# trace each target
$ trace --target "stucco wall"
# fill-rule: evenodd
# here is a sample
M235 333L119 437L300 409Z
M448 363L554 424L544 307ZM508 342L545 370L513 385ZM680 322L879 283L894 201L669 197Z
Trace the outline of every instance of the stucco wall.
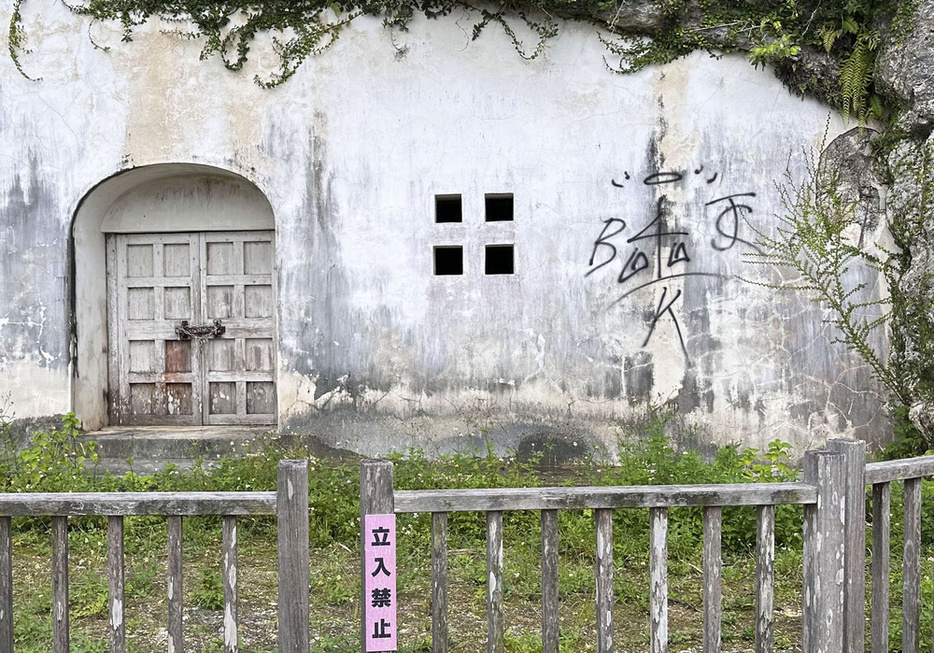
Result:
M527 438L556 437L611 448L621 425L646 402L675 401L686 421L699 426L698 443L742 441L757 447L779 437L802 449L840 431L877 441L886 432L879 393L866 367L845 352L808 298L755 286L737 277L774 282L782 272L744 264L754 228L772 232L780 205L775 183L800 178L822 141L849 129L822 104L793 97L767 70L755 70L739 55L714 59L703 53L632 75L616 75L604 66L605 49L588 26L566 25L542 58L528 63L516 55L507 37L490 31L474 43L459 20L414 21L410 33L391 33L376 20L357 20L329 51L309 61L285 86L263 91L251 81L255 69L232 75L217 60L199 61L199 45L145 27L130 44L119 44L120 29L95 24L91 36L110 53L92 47L85 23L51 0L32 0L25 7L31 49L22 64L39 82L20 77L7 57L0 57L0 368L0 392L11 392L17 418L75 410L95 427L103 416L71 391L85 361L72 359L72 298L76 284L104 283L97 273L74 276L68 238L77 206L99 182L125 169L160 163L196 163L239 174L254 183L270 202L277 230L279 430L314 434L331 445L372 453L408 446L449 449L493 437L501 446L518 447ZM483 247L492 243L515 244L515 275L484 275ZM465 275L445 277L431 274L434 245L463 245ZM484 193L514 193L514 222L483 222ZM434 195L462 194L464 223L434 224ZM661 214L668 232L659 260L654 239L629 241ZM649 265L619 283L625 262L639 262L637 246ZM261 71L275 60L259 46L250 66ZM732 203L748 207L733 229ZM636 288L661 276L687 275Z

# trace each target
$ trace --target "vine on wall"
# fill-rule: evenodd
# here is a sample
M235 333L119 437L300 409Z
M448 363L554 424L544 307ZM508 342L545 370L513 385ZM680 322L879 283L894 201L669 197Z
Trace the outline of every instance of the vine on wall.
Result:
M884 116L884 104L874 92L871 73L880 40L880 25L905 26L920 0L748 0L739 3L710 0L497 0L489 3L467 0L200 0L87 0L67 5L74 13L100 21L114 21L122 25L124 41L131 41L137 27L156 17L176 24L175 35L203 41L202 58L219 56L230 71L242 70L257 34L270 33L280 66L269 78L255 78L259 86L274 87L288 80L307 58L325 51L354 20L362 16L381 17L386 27L405 30L416 14L435 20L457 11L475 16L472 37L476 39L492 24L506 32L521 57L535 59L558 32L561 19L590 22L609 33L603 40L609 52L608 66L621 72L631 72L653 64L666 63L700 48L715 54L734 51L747 51L753 64L776 64L783 79L798 93L816 95L838 107L845 114L864 118ZM24 74L22 55L26 53L26 33L19 7L27 0L15 0L9 31L9 49L16 66ZM530 29L536 43L526 45L514 30L516 25ZM828 80L819 70L826 68L837 72Z

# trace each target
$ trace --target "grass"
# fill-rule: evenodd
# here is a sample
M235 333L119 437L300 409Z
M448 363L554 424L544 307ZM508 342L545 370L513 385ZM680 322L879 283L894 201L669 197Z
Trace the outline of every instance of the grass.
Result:
M338 542L311 549L311 638L313 651L358 651L359 607L359 559L356 551ZM185 642L189 651L221 651L222 597L219 574L220 535L205 519L185 518ZM107 618L106 541L101 531L78 528L70 530L70 593L73 651L81 653L107 651ZM276 547L264 528L256 529L244 518L239 555L241 646L242 651L276 651ZM30 653L51 650L50 544L42 529L35 527L17 532L14 538L14 601L16 650ZM130 651L146 652L166 650L165 536L144 542L137 541L126 557L126 613ZM540 650L540 583L538 542L531 537L506 542L504 592L508 651L522 652ZM485 549L460 543L450 548L449 614L452 651L479 651L485 648ZM562 651L595 651L594 557L578 555L562 546L560 579L561 589ZM430 554L428 549L404 536L400 538L400 651L427 651L430 643ZM617 651L645 650L648 644L648 560L632 558L618 561L615 573ZM701 615L701 557L697 555L669 563L671 651L696 650L700 643ZM754 561L749 555L728 556L724 569L724 651L747 651L754 624ZM800 641L800 551L779 551L776 567L776 614L777 650L796 650Z

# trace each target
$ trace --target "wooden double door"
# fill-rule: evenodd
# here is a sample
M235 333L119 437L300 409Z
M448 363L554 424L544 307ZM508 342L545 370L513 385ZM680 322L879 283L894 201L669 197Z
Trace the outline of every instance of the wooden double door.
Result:
M112 234L107 237L110 414L113 425L276 424L276 387L274 232L251 231L156 234Z

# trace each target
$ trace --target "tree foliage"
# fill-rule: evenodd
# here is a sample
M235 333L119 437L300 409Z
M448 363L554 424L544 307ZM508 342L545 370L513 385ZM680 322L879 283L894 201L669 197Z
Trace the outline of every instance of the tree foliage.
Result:
M774 235L757 231L758 252L747 256L755 264L790 269L797 275L790 280L758 284L805 293L825 310L825 321L834 327L837 339L866 362L876 377L892 394L891 412L896 422L896 433L909 453L918 454L934 446L934 433L930 416L934 410L934 314L930 309L934 283L930 267L912 260L919 243L930 242L934 213L934 152L929 145L905 140L889 154L887 162L891 185L885 208L886 224L895 242L892 250L863 242L864 219L860 215L858 201L844 196L834 174L822 174L812 162L806 181L797 185L789 179L779 189L785 210ZM875 272L888 290L880 293L867 286L865 270ZM884 350L885 336L877 331L891 328L891 352Z
M753 264L791 269L797 276L789 280L776 283L755 283L778 289L803 292L827 311L825 321L835 327L836 340L857 354L868 364L879 381L902 403L910 402L910 389L873 340L873 334L891 319L892 300L889 296L874 299L863 274L853 274L860 268L869 268L883 277L890 286L898 284L902 271L899 258L882 248L877 254L862 244L859 237L863 227L856 213L857 203L848 200L839 192L836 180L817 173L816 165L811 164L807 181L797 185L789 178L778 188L785 211L780 217L775 236L756 229L758 251L747 255L747 260Z

